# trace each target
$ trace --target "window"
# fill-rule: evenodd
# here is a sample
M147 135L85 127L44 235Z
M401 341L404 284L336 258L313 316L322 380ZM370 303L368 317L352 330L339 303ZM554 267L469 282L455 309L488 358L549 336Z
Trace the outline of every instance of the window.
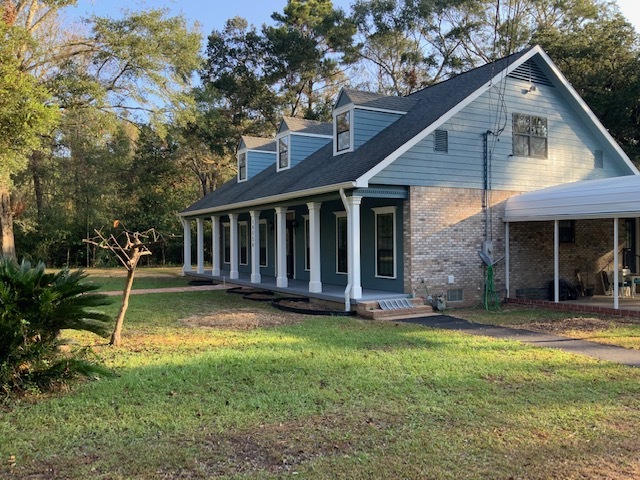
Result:
M239 263L242 265L248 265L248 243L249 245L248 236L248 226L247 222L239 222L238 225L239 247Z
M304 231L305 253L305 270L308 271L310 270L310 243L309 220L309 215L304 215Z
M223 249L223 263L230 263L230 223L224 223L222 231L223 239L222 237Z
M575 220L559 220L559 243L575 243Z
M350 112L348 111L343 113L336 115L336 152L339 152L351 149L351 129Z
M247 157L247 152L243 152L238 154L238 180L239 182L244 181L247 179L247 167L246 163Z
M336 272L344 274L348 273L347 256L347 221L346 212L336 213Z
M375 234L376 256L376 277L395 278L396 274L395 260L396 256L395 221L395 207L384 207L382 208L374 208L375 218Z
M267 257L267 220L260 220L259 225L259 246L260 266L265 268L268 264Z
M278 141L278 169L285 169L289 167L289 136L282 136Z
M434 135L434 150L437 152L444 152L444 153L448 152L448 130L435 130Z
M547 158L548 147L547 140L547 119L542 117L533 116L521 114L513 114L513 154L532 157Z

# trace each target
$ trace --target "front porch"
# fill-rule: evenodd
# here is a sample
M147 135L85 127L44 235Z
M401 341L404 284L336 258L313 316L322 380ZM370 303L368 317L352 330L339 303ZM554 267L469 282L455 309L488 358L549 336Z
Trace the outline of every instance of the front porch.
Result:
M272 276L262 275L259 282L251 282L251 274L240 272L238 278L230 279L230 270L221 270L219 275L213 275L211 268L200 273L195 270L185 270L184 274L191 277L206 279L218 282L269 290L287 295L302 296L325 301L345 304L345 286L322 283L322 292L313 292L309 290L309 282L300 280L288 279L288 284L285 288L277 286L277 278ZM410 297L407 294L367 288L363 288L361 297L357 299L350 299L351 306L355 306L360 302L406 298Z

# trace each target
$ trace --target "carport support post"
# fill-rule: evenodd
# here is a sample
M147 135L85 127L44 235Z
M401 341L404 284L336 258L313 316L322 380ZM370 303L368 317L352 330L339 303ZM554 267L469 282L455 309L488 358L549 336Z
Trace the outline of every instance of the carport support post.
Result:
M309 212L309 239L310 271L309 292L316 293L322 292L321 273L320 229L320 211L321 203L317 202L309 202L307 205Z
M220 229L219 216L211 216L212 228L212 276L220 276Z
M230 224L230 279L239 279L238 264L238 214L229 214Z
M275 207L276 217L276 234L277 250L276 261L277 271L276 286L282 288L287 288L288 284L286 258L286 207Z
M204 274L204 218L196 218L197 230L197 274Z
M613 291L614 303L614 309L619 309L619 262L618 253L619 231L619 223L618 218L613 218L614 226L614 235L613 258L614 274L613 281L614 287Z
M506 298L509 299L510 297L510 247L509 249L510 241L510 237L509 222L506 222L505 227L505 274L506 294Z
M559 221L554 219L554 302L559 304L559 241Z
M182 271L183 275L191 271L191 229L190 221L186 219L182 219L183 231L183 255L184 259Z
M255 210L250 210L250 215L251 249L251 283L261 283L260 264L260 251L259 247L260 243L260 237L259 220L260 212Z

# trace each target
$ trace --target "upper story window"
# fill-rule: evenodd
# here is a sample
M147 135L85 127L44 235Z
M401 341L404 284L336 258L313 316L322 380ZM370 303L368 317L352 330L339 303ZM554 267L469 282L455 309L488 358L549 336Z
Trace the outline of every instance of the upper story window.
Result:
M238 154L238 180L239 182L247 180L247 154L246 152L242 152Z
M289 135L278 138L278 170L285 169L289 167Z
M351 146L351 111L347 111L336 115L335 119L336 143L336 152L340 152L350 150Z
M532 157L547 158L548 150L548 138L547 119L543 117L513 113L513 154Z

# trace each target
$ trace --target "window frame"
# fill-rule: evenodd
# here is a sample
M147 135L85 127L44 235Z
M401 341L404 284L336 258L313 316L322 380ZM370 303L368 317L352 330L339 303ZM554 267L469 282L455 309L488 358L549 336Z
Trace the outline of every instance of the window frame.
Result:
M341 211L339 212L334 212L335 218L335 224L336 250L335 273L341 275L348 275L348 226L347 211ZM340 250L340 224L341 220L345 222L344 234L346 241L346 247L344 250L345 259L344 257L345 271L340 271Z
M548 158L549 148L548 144L549 134L549 125L548 118L544 116L519 113L512 113L512 152L514 156L519 156L531 158L539 158L544 159ZM532 139L544 139L544 154L532 154ZM535 119L544 120L544 136L533 133L533 120ZM528 121L527 132L520 132L516 126L518 117L526 118ZM526 139L527 153L516 151L517 146L521 144L515 140L518 138Z
M259 267L268 267L268 223L266 219L263 219L258 221L259 237L258 253L259 257ZM264 265L262 262L262 257L263 241L264 243ZM264 228L264 236L263 233L263 226Z
M303 219L304 229L303 236L304 234L304 250L305 254L304 259L304 271L310 271L310 244L309 215L302 215Z
M337 155L350 152L354 150L354 114L355 110L352 105L348 105L348 106L335 110L333 116L333 147L334 155ZM339 118L345 115L347 115L348 121L348 128L345 130L339 130ZM348 144L346 147L340 148L339 136L346 133L349 135Z
M237 170L238 168L237 180L239 183L248 180L248 155L247 150L243 150L238 152L237 161ZM244 158L244 167L242 165L242 158ZM244 168L244 177L242 174Z
M249 226L247 221L238 221L238 261L239 265L245 266L249 264ZM244 263L242 258L244 252ZM244 235L242 234L244 229ZM244 241L244 247L243 244L243 239Z
M374 242L375 262L375 277L385 279L397 279L397 206L388 206L386 207L371 208L374 213L374 230L375 238ZM378 217L381 215L388 215L392 214L392 238L393 244L392 255L392 261L393 275L384 275L380 274L379 262L378 225Z
M231 230L231 226L230 222L223 222L221 231L222 237L222 263L230 265L231 257L231 244L230 246L231 241L230 236Z
M276 161L277 171L286 170L290 168L291 162L291 138L288 132L285 134L277 137L277 163ZM286 165L282 165L282 158L283 152L286 156ZM286 145L286 149L282 152L282 144Z

